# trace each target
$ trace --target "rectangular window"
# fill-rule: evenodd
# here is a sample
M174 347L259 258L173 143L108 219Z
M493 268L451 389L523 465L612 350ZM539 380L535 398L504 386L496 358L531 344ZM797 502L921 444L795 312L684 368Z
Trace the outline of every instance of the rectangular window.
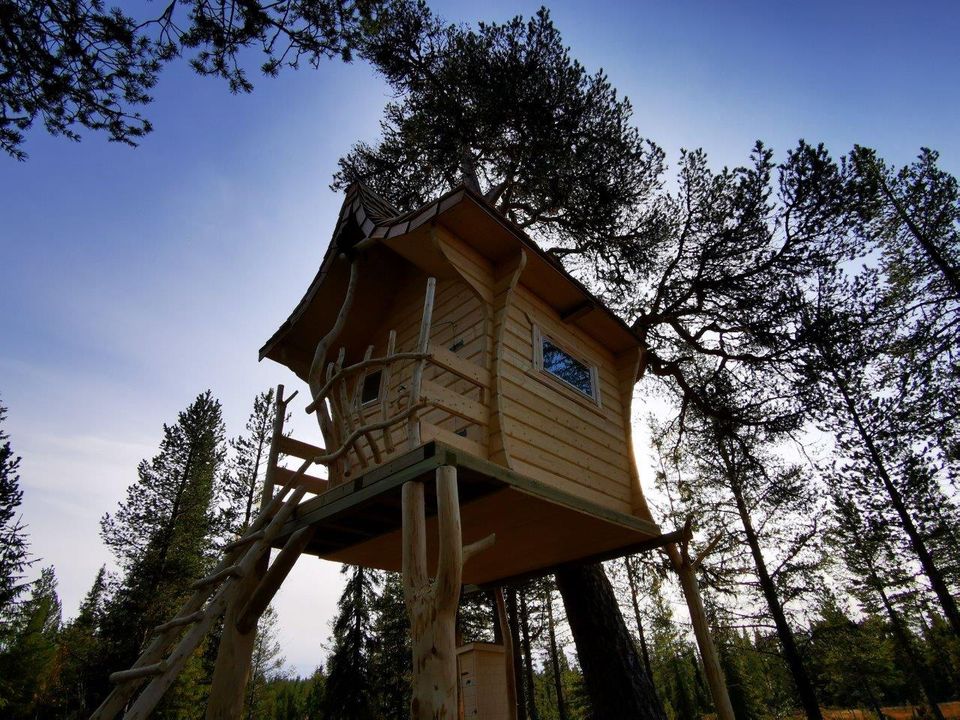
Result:
M535 367L546 373L599 404L596 368L578 359L557 344L548 337L540 333L539 328L534 327Z
M363 379L361 394L361 405L366 405L375 402L379 399L381 382L382 382L382 371L379 370L366 374Z

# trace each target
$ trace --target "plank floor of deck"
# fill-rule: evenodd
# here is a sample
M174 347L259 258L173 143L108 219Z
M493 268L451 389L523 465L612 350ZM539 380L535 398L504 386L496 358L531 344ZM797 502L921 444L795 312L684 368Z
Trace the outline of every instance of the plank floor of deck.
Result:
M412 480L426 481L428 552L432 573L436 555L435 540L436 504L432 480L437 467L447 464L457 466L464 543L475 541L494 531L498 536L494 547L475 557L464 569L464 583L482 585L545 573L558 566L572 562L607 559L656 544L660 529L645 519L619 513L561 491L490 462L462 453L435 440L303 503L276 543L278 547L295 530L310 525L315 527L314 537L306 552L326 559L396 571L400 569L401 485Z

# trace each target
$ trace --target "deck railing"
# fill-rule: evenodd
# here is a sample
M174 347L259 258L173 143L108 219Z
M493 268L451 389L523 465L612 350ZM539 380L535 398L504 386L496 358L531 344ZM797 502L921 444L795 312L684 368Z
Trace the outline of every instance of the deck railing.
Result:
M491 386L490 373L486 368L430 342L430 336L436 281L430 277L427 282L417 344L412 351L397 351L397 331L389 330L384 355L374 356L374 345L367 346L362 360L345 365L346 348L340 348L336 358L327 362L323 370L323 381L305 411L317 415L324 444L322 448L287 437L279 439L279 452L308 459L328 467L328 479L304 477L312 492L320 492L382 463L401 450L414 448L427 441L437 439L482 455L482 443L468 440L441 426L445 419L456 418L485 429L488 422L488 410L482 396L478 401L437 381L427 370L433 366L483 391ZM370 374L381 373L376 399L364 403L364 384ZM437 422L427 422L422 416L432 408L441 411L441 419L431 416ZM278 478L285 478L288 471L278 466Z

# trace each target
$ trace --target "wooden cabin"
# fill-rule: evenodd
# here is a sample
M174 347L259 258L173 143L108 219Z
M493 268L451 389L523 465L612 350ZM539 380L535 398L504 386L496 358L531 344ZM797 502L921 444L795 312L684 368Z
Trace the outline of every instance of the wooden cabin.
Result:
M413 212L401 214L361 185L350 188L319 271L297 307L259 353L286 366L310 385L315 398L307 410L319 412L324 448L307 438L280 442L282 452L305 458L344 446L329 466L328 478L306 477L317 497L307 502L290 529L310 524L317 527L307 551L334 560L393 570L400 568L400 486L408 480L429 477L440 464L458 466L464 542L496 532L497 544L464 567L464 582L481 585L544 572L564 562L612 557L641 548L659 534L644 501L631 441L631 401L642 358L641 344L630 328L530 239L478 195L462 187ZM329 347L317 347L333 331L337 335Z
M459 670L459 693L462 709L462 717L466 720L509 720L511 716L509 709L508 694L504 664L506 660L503 645L475 641L457 649L457 662ZM513 668L511 663L509 668L512 673Z

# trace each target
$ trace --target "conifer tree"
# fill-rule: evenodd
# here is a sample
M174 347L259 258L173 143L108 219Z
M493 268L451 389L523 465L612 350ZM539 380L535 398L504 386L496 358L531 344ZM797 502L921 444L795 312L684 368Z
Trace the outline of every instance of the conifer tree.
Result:
M152 128L138 109L151 101L150 93L164 64L180 55L194 53L189 65L198 73L226 79L232 92L250 92L252 84L242 62L249 50L259 49L263 54L262 72L271 77L284 67L298 67L303 61L315 67L327 56L349 60L367 23L377 17L378 0L299 0L286 4L199 0L157 8L156 16L131 11L130 6L106 8L102 2L43 2L20 0L5 5L5 22L0 28L0 45L5 49L4 72L0 77L0 148L19 160L27 157L21 148L25 133L37 122L52 134L78 140L80 127L106 132L111 140L133 145Z
M574 239L599 251L599 244L635 239L646 234L642 209L662 161L662 152L644 140L630 123L631 104L619 96L602 71L591 75L568 52L545 7L528 19L516 17L505 23L479 23L476 29L445 24L421 2L399 2L388 7L377 30L367 37L360 51L397 91L397 100L385 109L381 140L374 146L359 142L341 162L334 186L342 188L357 180L367 183L402 210L411 210L461 182L484 195L508 218L546 242L567 243Z
M670 718L696 718L700 713L696 687L698 670L692 647L682 636L673 619L673 613L662 592L662 580L658 577L652 585L650 592L653 615L650 630L654 681Z
M518 17L504 24L481 24L475 29L446 25L419 2L393 4L384 15L385 22L366 41L360 52L384 75L399 97L385 109L381 140L375 147L360 142L342 161L333 185L342 188L357 180L367 183L402 210L408 210L461 182L484 196L506 216L562 256L576 240L587 257L606 253L608 244L644 245L658 226L650 222L647 201L662 168L662 151L644 140L630 123L631 104L619 97L603 73L589 74L569 53L545 8L528 21ZM574 612L571 598L594 593L582 607L591 614L616 615L605 630L620 634L614 642L627 654L626 667L640 664L600 565L567 574L559 584L580 653L586 652L593 621ZM595 711L649 718L660 717L644 683L608 652L584 662L587 685L603 695L594 697ZM623 692L602 693L606 682L623 687Z
M322 706L324 720L373 720L377 717L375 702L375 686L371 672L371 662L374 648L373 627L373 606L375 601L377 580L374 571L358 566L344 566L341 572L347 576L347 582L338 604L338 614L334 622L332 651L329 661Z
M908 613L913 609L908 605L902 605L914 592L912 576L898 561L889 536L889 525L873 522L862 514L851 500L838 493L834 497L837 537L842 539L837 548L854 577L851 589L869 612L886 614L899 650L908 662L907 667L922 690L927 705L934 718L944 720L938 705L939 699L931 675L932 668L925 667L922 656L916 645L916 639L910 629Z
M225 453L222 415L219 401L207 390L178 415L177 423L164 426L160 450L152 460L140 462L137 481L130 486L116 513L105 515L101 523L103 540L116 556L124 574L109 602L103 620L103 636L106 659L100 690L101 696L107 692L106 669L130 667L153 628L170 619L188 593L190 583L204 575L212 561L211 542L215 534L214 480L221 471ZM193 706L202 701L206 677L202 646L165 700L160 713Z
M277 639L277 615L272 606L268 606L258 621L251 665L251 672L247 685L244 706L244 720L255 720L268 716L269 699L267 690L270 682L280 675L285 661L281 652L281 647Z
M14 619L11 640L0 645L0 708L4 717L13 720L25 720L36 717L46 703L55 680L57 640L61 622L61 604L56 592L57 583L53 566L42 569L39 579L32 584L30 596L18 609Z
M77 616L64 627L58 638L57 663L59 670L54 691L57 716L69 720L85 720L96 708L94 693L97 686L96 676L102 672L103 650L100 641L100 631L107 600L107 581L106 568L101 566L91 587L81 604Z
M855 622L840 605L836 598L831 594L823 598L819 607L819 616L811 625L811 643L809 651L814 672L819 676L825 703L837 707L867 707L879 720L883 720L882 705L889 699L896 699L887 692L890 686L902 682L887 624L880 616L869 614L859 622Z
M835 435L843 471L837 474L849 498L855 498L860 511L898 527L904 553L915 557L955 635L960 636L960 614L954 595L960 584L960 548L956 541L960 528L960 508L943 490L954 473L949 447L941 442L957 421L942 417L943 403L937 396L945 380L932 380L929 366L900 351L894 339L902 324L921 322L883 290L885 277L870 268L854 279L832 270L819 273L815 292L799 314L800 334L810 351L801 359L801 385L819 425Z
M276 411L275 390L271 388L258 394L254 401L253 409L245 425L245 433L230 440L229 444L233 454L227 470L223 475L221 483L222 520L226 539L230 540L242 533L259 511L265 469Z
M409 633L409 621L404 600L401 576L397 573L387 573L384 577L382 589L374 601L372 607L375 617L373 628L373 649L370 665L371 676L375 679L376 717L381 720L408 720L410 709L410 684L412 672L412 652Z
M14 455L8 435L3 427L8 409L0 403L0 642L13 612L13 604L26 586L23 582L23 573L28 564L28 547L25 529L20 520L18 509L22 501L22 491L19 486L19 476L18 472L20 457Z

